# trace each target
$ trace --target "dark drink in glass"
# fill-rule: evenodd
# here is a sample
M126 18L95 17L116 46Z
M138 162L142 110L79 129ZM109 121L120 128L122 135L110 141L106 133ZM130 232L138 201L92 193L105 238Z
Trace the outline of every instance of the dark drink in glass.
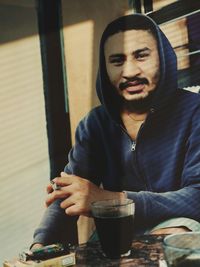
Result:
M97 231L102 249L105 255L109 258L116 259L125 256L129 255L131 247L133 235L133 226L135 206L132 200L128 199L123 200L113 200L99 201L92 204L92 213L94 218Z

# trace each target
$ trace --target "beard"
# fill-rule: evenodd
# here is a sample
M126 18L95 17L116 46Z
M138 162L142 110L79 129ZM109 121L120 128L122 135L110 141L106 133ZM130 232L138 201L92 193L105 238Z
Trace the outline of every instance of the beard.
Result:
M153 100L156 90L157 92L156 88L153 90L148 92L148 94L146 97L137 99L129 100L125 99L123 96L119 95L120 101L120 105L123 110L123 108L131 112L141 113L148 112L152 105ZM135 76L128 79L124 82L119 84L119 90L121 90L121 91L127 88L131 82L134 82L138 84L144 84L149 85L149 83L148 78ZM156 85L158 85L159 78L160 76L160 72L161 71L157 70L154 75L152 79L152 83Z
M126 99L121 96L119 96L120 100L120 105L122 109L125 109L129 111L130 112L143 113L148 112L152 105L152 103L155 93L156 90L152 90L154 91L149 92L148 96L147 96L144 98L139 99L129 100Z

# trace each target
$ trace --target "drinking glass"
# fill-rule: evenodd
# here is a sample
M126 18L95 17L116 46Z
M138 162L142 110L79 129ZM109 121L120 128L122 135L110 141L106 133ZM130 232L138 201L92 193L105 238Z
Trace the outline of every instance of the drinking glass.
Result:
M135 207L135 203L130 199L119 200L118 198L113 200L105 200L101 201L93 202L91 206L92 215L93 215L96 227L97 232L101 246L102 250L107 257L113 259L121 258L121 257L130 255L131 249L133 235Z
M200 232L186 232L188 233L173 234L168 236L164 238L163 245L165 258L169 267L199 267L200 265Z

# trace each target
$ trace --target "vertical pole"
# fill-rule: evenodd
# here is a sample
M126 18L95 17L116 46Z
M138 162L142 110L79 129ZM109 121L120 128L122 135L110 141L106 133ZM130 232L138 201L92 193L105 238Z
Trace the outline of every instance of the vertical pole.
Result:
M60 12L61 8L61 0L38 0L38 22L40 39L42 66L43 70L44 92L46 115L50 165L50 177L53 178L60 175L60 174L67 162L67 156L71 146L70 122L69 118L69 114L67 110L66 95L65 96L66 88L66 82L64 68L64 60L62 46L61 30L62 26L60 24L61 20L61 16ZM62 242L68 242L72 244L78 243L77 224L76 225L77 218L73 216L66 216L65 221L65 226L68 231L66 236L56 237Z
M62 50L60 16L59 12L60 0L38 0L38 20L40 39L44 86L45 105L46 111L49 152L51 173L50 175L51 179L60 174L67 162L67 155L71 147L71 140L70 127L69 114L66 109L66 100L65 93L66 89L65 76L63 69L64 60Z

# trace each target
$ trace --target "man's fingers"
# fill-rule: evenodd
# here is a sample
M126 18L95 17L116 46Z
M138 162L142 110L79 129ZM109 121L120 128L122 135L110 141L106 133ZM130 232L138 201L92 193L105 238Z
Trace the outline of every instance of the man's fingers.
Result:
M46 190L48 194L53 192L54 191L53 184L55 183L54 180L56 181L60 178L58 177L57 177L52 180L51 181L48 185L47 184Z
M73 196L69 196L69 197L62 201L60 205L61 208L64 209L65 209L75 204L75 201L73 200Z
M65 177L57 177L52 180L58 185L62 187L63 186L71 185L72 183L78 179L79 179L79 178L73 175L69 175L67 173Z
M63 190L57 190L55 191L54 191L50 194L48 196L45 202L48 207L51 203L52 203L57 199L69 197L69 192L67 192Z
M61 202L60 207L61 205L61 208L65 209L65 213L71 216L79 215L90 216L90 209L88 207L88 203L86 202L80 201L80 198L78 201L77 198L73 195L71 195L71 196Z
M90 215L89 211L81 206L78 205L78 204L74 204L65 209L65 213L70 216L82 215L87 216L89 217Z
M48 194L53 192L53 189L51 184L48 184L46 188L46 190Z
M66 209L65 208L65 213L70 216L73 216L80 215L79 208L78 209L76 205L73 205L71 206Z

